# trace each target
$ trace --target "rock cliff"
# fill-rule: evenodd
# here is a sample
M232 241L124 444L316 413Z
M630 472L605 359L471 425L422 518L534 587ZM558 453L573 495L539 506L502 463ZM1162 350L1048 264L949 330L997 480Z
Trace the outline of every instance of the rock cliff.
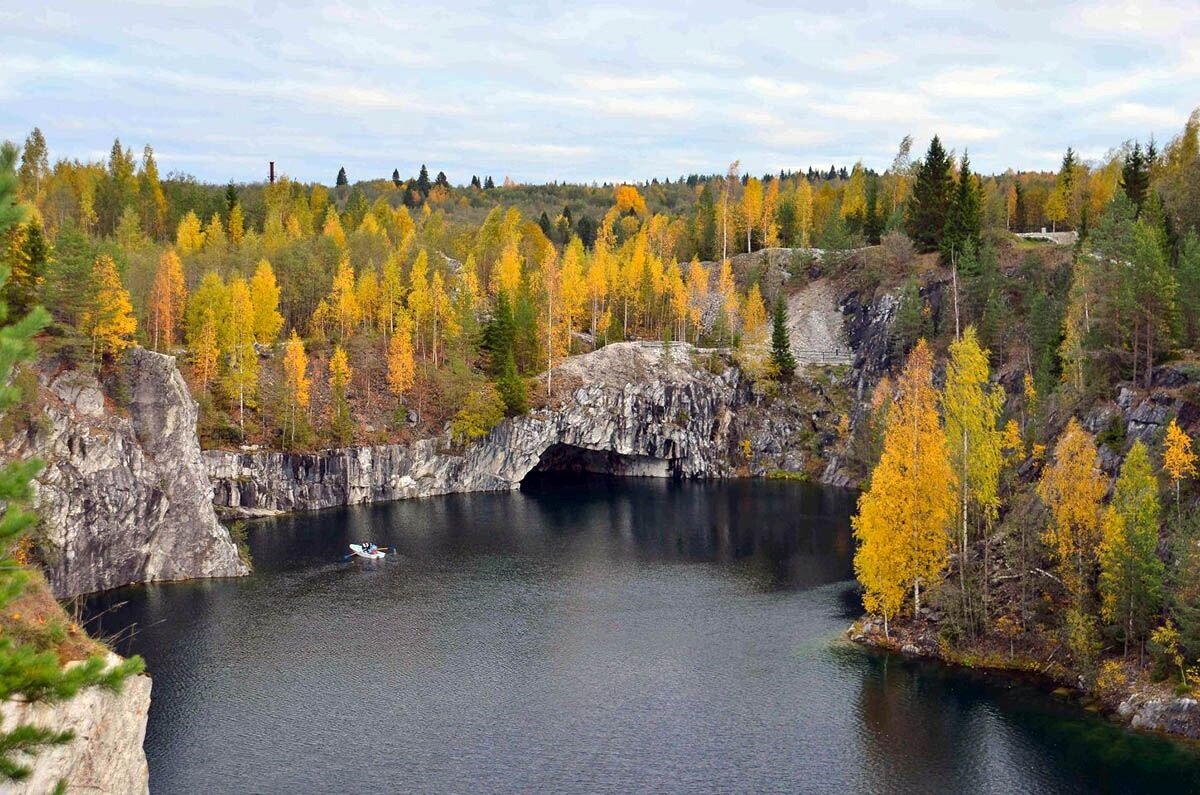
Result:
M35 550L56 597L63 598L139 582L247 574L227 531L218 523L211 502L211 490L196 434L197 407L172 358L138 348L128 352L120 368L126 409L115 408L96 379L75 369L43 376L41 395L46 420L35 421L26 435L8 442L8 454L40 457L46 463L35 484L35 504L41 519Z
M141 674L126 681L119 694L93 687L60 704L31 704L9 702L0 704L0 714L5 725L27 724L74 732L74 739L65 745L45 747L34 757L31 776L23 782L9 783L4 791L15 795L40 795L54 791L58 780L67 781L67 794L116 795L134 795L148 792L148 767L143 747L150 701L151 679Z
M460 450L452 447L446 435L409 444L354 447L308 454L208 451L204 454L218 507L243 516L460 492L512 489L541 463L563 468L599 468L631 474L692 477L732 474L731 453L736 441L734 422L738 408L750 394L736 366L723 356L676 342L665 355L662 343L618 343L565 362L554 370L555 400L546 408L501 422L485 438ZM693 360L703 359L708 366L697 366Z

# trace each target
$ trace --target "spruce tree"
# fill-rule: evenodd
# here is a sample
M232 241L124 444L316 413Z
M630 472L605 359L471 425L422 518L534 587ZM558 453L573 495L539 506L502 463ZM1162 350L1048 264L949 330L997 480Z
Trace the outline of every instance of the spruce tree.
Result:
M448 190L450 187L447 176L445 175L444 171L439 171L435 179L435 184L439 186Z
M392 179L393 185L398 189L402 183L399 173L397 168L393 170Z
M344 186L348 185L348 178L344 167L340 167L335 182L336 186Z
M422 197L427 197L431 189L431 184L427 168L422 163L416 183L416 189L421 193Z
M773 314L772 344L771 361L781 381L791 381L796 368L796 362L791 349L790 336L786 323L786 310L782 292L776 299Z
M1125 156L1123 160L1121 183L1126 196L1137 206L1139 213L1145 200L1149 184L1149 162L1143 152L1139 142L1135 142L1134 146Z
M866 207L863 228L863 233L868 245L879 245L882 232L883 222L879 212L878 201L878 177L872 172L867 175L866 198Z
M486 190L494 189L495 185L492 176L487 176L484 183L483 188Z
M949 264L956 253L961 255L968 244L977 250L979 245L982 221L978 182L970 170L969 157L964 153L952 203L947 218L940 245L943 261Z
M918 164L916 178L908 205L906 223L909 236L920 251L935 251L939 249L953 195L950 158L935 135L923 160Z

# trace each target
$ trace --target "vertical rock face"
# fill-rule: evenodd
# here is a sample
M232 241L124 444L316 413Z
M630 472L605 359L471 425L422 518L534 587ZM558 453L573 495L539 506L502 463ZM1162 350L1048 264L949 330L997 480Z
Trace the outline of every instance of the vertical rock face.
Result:
M545 456L571 458L579 467L653 476L711 477L734 474L731 452L736 446L736 411L749 394L737 368L727 359L676 342L665 355L663 343L618 343L567 361L553 371L556 399L551 407L500 423L487 437L462 449L452 449L445 438L423 440L409 445L386 445L338 449L312 454L205 452L205 457L215 488L215 504L231 513L253 515L458 492L513 489ZM705 358L706 367L694 365L693 358Z
M139 582L247 574L226 529L219 524L211 505L211 490L196 434L197 408L172 358L137 348L127 353L126 368L129 401L126 413L107 405L103 390L92 376L70 370L49 378L42 389L46 419L36 431L9 444L10 454L39 456L46 464L35 485L37 509L42 523L37 549L56 597L63 598Z
M24 782L8 784L4 791L16 795L52 793L60 778L68 783L67 793L88 793L94 795L135 795L148 792L148 767L143 747L150 701L151 679L142 674L127 680L119 694L95 688L84 690L71 700L58 704L21 704L10 702L0 704L0 713L6 726L27 723L60 731L71 730L75 739L64 745L45 748L32 759L32 775Z
M793 386L789 400L761 400L729 355L680 343L616 343L564 362L552 372L555 396L548 407L500 423L484 439L456 450L444 436L411 444L353 447L308 454L208 451L204 453L218 509L233 515L250 516L461 492L514 489L534 469L557 469L645 476L699 478L784 472L820 473L828 467L821 444L832 444L839 409L830 392L847 389L827 374Z

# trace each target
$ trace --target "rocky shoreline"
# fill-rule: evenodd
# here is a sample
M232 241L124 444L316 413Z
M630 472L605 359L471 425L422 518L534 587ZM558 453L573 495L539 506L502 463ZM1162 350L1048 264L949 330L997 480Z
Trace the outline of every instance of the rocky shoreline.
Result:
M950 651L936 639L936 622L892 624L886 637L881 619L865 616L846 630L845 635L850 641L873 649L936 662L943 665L995 671L1002 674L1032 676L1066 693L1071 693L1088 705L1100 708L1111 719L1135 730L1166 735L1178 739L1200 741L1200 701L1191 697L1174 695L1166 686L1135 679L1127 681L1118 694L1099 700L1085 685L1082 678L1059 665L1016 654L1006 657L983 653L978 655Z

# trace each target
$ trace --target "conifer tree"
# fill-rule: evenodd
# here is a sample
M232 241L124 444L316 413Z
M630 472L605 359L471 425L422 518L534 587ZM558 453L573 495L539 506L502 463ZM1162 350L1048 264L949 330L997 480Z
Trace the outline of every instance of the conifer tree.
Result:
M335 181L335 185L339 187L348 185L348 178L344 166L339 168Z
M908 235L920 251L936 251L940 246L953 196L953 184L950 158L935 134L923 161L917 165L916 178L908 205L906 223Z
M773 315L773 326L771 343L772 347L771 356L772 364L780 379L786 382L791 380L796 368L796 361L791 349L790 335L786 322L786 310L782 290L775 303Z
M952 546L950 527L954 516L957 482L947 454L945 438L937 413L938 396L932 382L933 357L926 342L922 338L910 354L898 382L895 399L887 411L881 457L871 476L869 488L859 498L859 510L852 523L859 546L854 559L855 572L864 587L864 607L884 618L886 630L903 605L906 593L912 591L915 610L919 611L921 587L935 585L942 577Z
M981 226L982 222L980 192L976 177L972 174L968 157L965 152L960 165L959 176L954 188L954 196L946 220L941 242L942 260L949 263L955 254L960 255L968 246L977 251L981 243Z
M1116 482L1112 501L1104 515L1100 558L1101 570L1099 582L1102 618L1115 629L1124 644L1126 655L1131 642L1144 642L1163 603L1164 567L1157 554L1160 508L1157 484L1145 445L1139 439L1128 452Z

